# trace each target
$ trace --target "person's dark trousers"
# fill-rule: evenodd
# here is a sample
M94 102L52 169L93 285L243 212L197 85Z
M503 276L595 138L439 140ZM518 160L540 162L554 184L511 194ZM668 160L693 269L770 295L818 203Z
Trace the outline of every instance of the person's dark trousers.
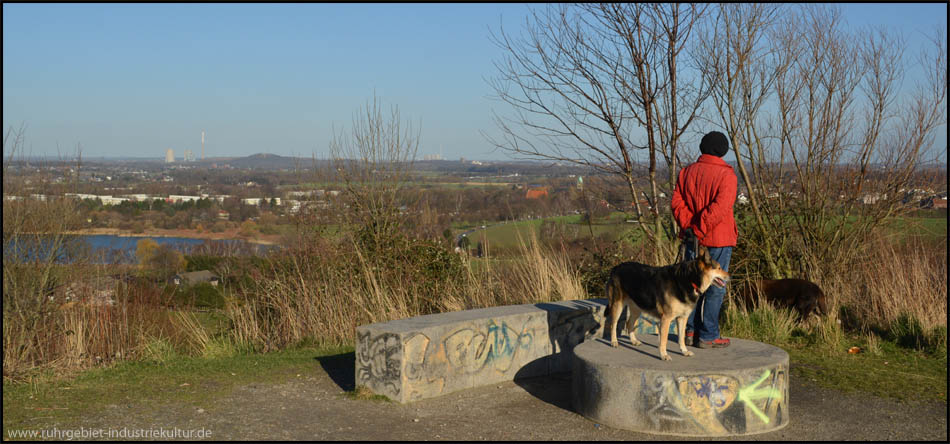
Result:
M727 290L712 284L700 297L695 308L688 318L686 330L694 332L696 337L703 341L711 341L720 338L719 323L720 310ZM729 264L733 247L710 247L707 248L712 259L716 260L724 270L728 271ZM684 254L685 260L692 260L697 256L693 248L692 242L688 242ZM701 322L697 325L694 324L694 317L699 313Z

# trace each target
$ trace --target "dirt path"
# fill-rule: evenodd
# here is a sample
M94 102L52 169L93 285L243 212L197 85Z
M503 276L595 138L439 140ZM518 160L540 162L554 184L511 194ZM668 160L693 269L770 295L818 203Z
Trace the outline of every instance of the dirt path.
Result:
M382 401L352 399L342 393L353 388L353 353L316 359L311 373L290 376L289 382L239 386L224 397L200 402L196 405L171 404L157 405L144 401L126 405L116 405L83 419L82 424L59 425L60 427L145 428L210 429L214 440L649 440L682 440L687 438L642 434L602 426L573 412L570 407L570 375L562 375L511 382L468 390L404 405ZM848 394L820 388L793 375L790 388L790 424L779 431L740 438L755 440L947 440L947 404L938 402L915 402L905 403L858 394Z

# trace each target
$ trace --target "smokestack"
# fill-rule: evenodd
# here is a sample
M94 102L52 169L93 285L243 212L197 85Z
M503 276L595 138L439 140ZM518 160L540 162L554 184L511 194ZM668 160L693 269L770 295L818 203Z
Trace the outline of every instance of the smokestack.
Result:
M205 158L204 149L205 133L202 129L201 135L202 151L201 159L204 160Z

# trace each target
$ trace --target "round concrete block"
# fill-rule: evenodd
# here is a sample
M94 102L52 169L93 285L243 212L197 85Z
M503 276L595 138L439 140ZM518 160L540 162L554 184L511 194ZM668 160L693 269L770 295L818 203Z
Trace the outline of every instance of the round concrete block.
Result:
M573 381L573 404L576 411L591 420L616 428L646 433L709 437L754 434L777 430L789 423L788 405L789 357L782 349L758 342L732 338L729 348L701 349L687 346L695 355L687 357L680 354L675 335L670 335L667 350L673 361L660 361L657 335L638 335L641 345L633 347L624 334L618 348L610 347L609 342L599 338L583 342L574 348Z

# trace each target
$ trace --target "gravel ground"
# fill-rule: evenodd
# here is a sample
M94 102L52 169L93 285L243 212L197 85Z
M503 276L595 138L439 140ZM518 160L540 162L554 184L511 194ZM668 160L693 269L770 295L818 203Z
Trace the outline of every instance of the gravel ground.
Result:
M522 380L462 391L405 405L385 401L356 399L342 394L353 387L353 359L351 354L316 359L312 372L292 376L288 382L240 385L227 395L193 404L158 404L144 400L126 405L110 405L106 410L82 417L82 424L62 424L58 427L113 428L176 428L186 430L209 429L214 440L518 440L697 440L693 438L637 433L603 426L574 413L571 408L570 375L565 374ZM790 381L790 423L778 431L735 438L764 441L853 440L926 440L947 441L947 404L939 402L902 402L861 394L849 394L819 387L793 375Z

